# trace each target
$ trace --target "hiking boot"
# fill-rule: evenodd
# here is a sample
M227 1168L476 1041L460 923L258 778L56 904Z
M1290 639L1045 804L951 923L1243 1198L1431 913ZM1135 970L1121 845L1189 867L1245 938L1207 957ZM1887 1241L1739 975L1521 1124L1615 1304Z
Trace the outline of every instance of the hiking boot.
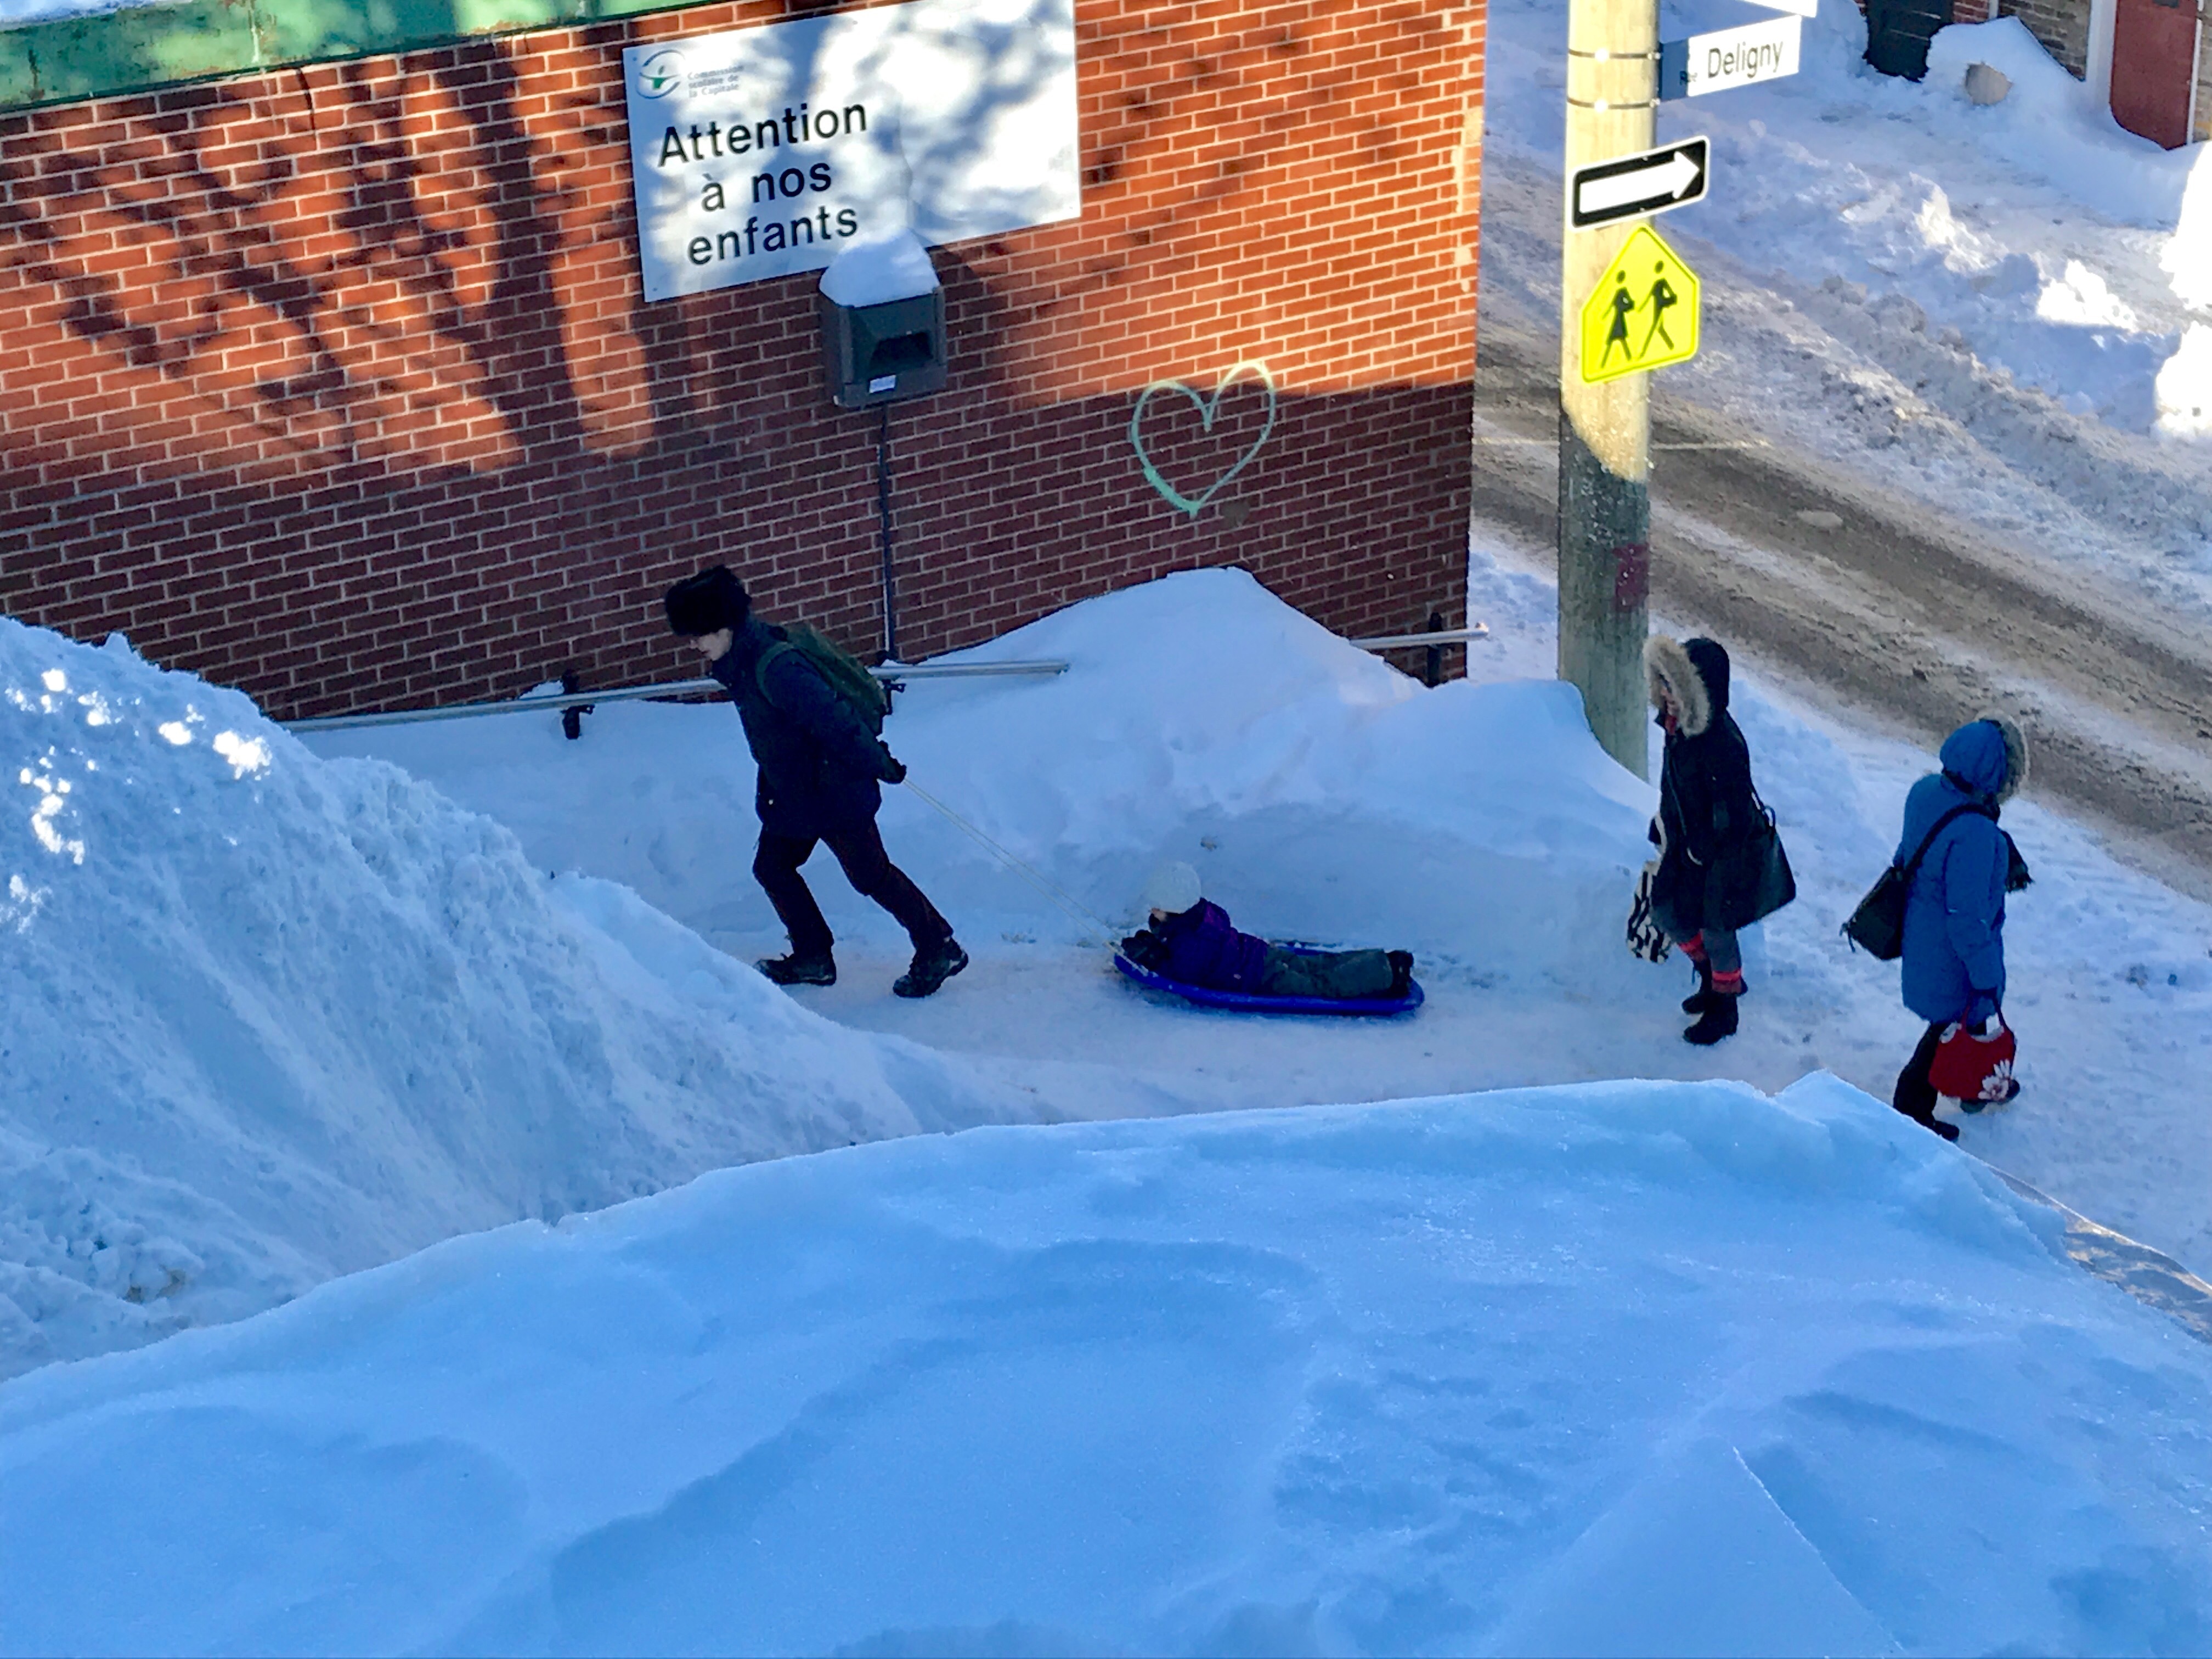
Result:
M1680 1005L1684 1014L1700 1015L1707 1012L1716 1000L1716 994L1713 988L1713 972L1709 962L1694 963L1698 977L1697 989Z
M1936 1117L1931 1111L1928 1115L1919 1115L1893 1102L1894 1109L1909 1119L1948 1141L1955 1142L1960 1139L1960 1131L1957 1126Z
M893 994L903 998L916 999L929 996L937 991L946 980L962 971L969 963L969 956L956 940L948 939L939 945L917 951L908 971L894 982Z
M1739 1021L1737 997L1717 994L1708 1003L1700 1018L1684 1033L1684 1039L1693 1045L1710 1046L1737 1033Z
M774 983L781 986L830 986L836 983L836 973L833 957L828 954L807 956L795 952L781 957L763 959L755 963L758 970Z
M1410 953L1403 951L1392 951L1386 953L1386 958L1392 970L1392 981L1387 994L1394 1000L1404 1000L1410 993L1414 959Z

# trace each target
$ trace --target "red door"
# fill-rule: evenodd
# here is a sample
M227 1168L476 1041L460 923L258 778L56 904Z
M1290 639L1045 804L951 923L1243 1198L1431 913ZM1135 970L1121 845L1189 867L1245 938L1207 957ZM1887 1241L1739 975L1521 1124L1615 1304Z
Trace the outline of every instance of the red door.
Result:
M2196 0L2116 0L2110 104L2115 118L2123 127L2172 149L2188 143L2199 26Z

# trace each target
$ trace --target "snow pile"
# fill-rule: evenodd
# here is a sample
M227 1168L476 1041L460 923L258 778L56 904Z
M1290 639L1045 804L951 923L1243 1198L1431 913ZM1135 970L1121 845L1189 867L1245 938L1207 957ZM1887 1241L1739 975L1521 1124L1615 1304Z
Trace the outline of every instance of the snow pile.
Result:
M2120 128L2089 91L2052 60L2017 18L1944 28L1931 48L1927 80L1917 85L1881 76L1863 61L1864 22L1853 7L1835 4L1810 23L1802 76L1692 113L1700 130L1719 118L1719 212L1692 213L1680 228L1713 238L1750 268L1813 286L1829 275L1912 303L1908 331L1933 337L1951 327L1980 362L2126 430L2148 430L2159 413L2153 382L2179 343L2181 309L2142 254L2142 234L2177 230L2198 151L2168 153ZM2013 83L2002 103L1976 107L1964 90L1966 68L1978 61L1998 68ZM2067 222L2064 234L2053 236L2052 210Z
M1477 953L1504 972L1539 978L1591 967L1590 937L1618 934L1625 875L1643 861L1653 792L1613 764L1589 737L1575 690L1560 684L1449 684L1431 692L1284 605L1242 570L1188 572L1071 607L957 659L1066 660L1064 677L923 683L902 696L885 735L921 787L1071 894L1109 929L1133 924L1144 877L1164 857L1188 858L1242 926L1277 936L1399 944L1434 957ZM730 710L629 704L592 716L583 742L567 744L541 716L317 735L320 752L382 755L502 818L542 861L616 878L714 937L772 944L773 920L729 836L750 826L752 768ZM1073 939L1084 932L909 792L890 790L883 823L892 853L968 935ZM833 870L817 889L839 932L884 942L897 937L887 919L846 893Z
M848 307L866 307L927 295L940 287L926 246L912 230L902 226L889 234L848 242L824 270L819 282L820 291L834 303Z
M615 1211L457 1240L247 1322L0 1388L0 1650L25 1653L111 1650L999 1653L2200 1652L2212 1639L2212 1349L2050 1253L2054 1217L2015 1200L1979 1166L1831 1079L1812 1079L1773 1101L1735 1085L1619 1085L1409 1103L917 1139L734 1170Z
M1921 1028L1899 1001L1897 969L1850 951L1836 929L1893 850L1904 793L1933 757L1781 699L1753 665L1739 664L1734 705L1796 867L1800 901L1744 938L1752 987L1741 1036L1711 1052L1680 1042L1685 969L1637 963L1621 946L1622 926L1655 796L1601 756L1553 672L1554 589L1481 553L1473 562L1469 611L1494 628L1470 655L1474 680L1427 690L1323 631L1237 572L1191 573L1077 606L961 658L1069 660L1065 678L915 682L885 730L919 784L1101 917L1085 928L906 790L888 791L883 823L892 854L945 908L975 961L945 995L910 1005L886 994L905 940L819 856L810 874L839 935L840 985L802 1000L839 1020L1024 1067L1073 1060L1099 1068L1099 1109L1115 1111L1113 1077L1211 1106L1375 1100L1611 1077L1735 1077L1771 1091L1825 1068L1884 1098ZM1965 1121L1966 1146L2094 1217L2203 1268L2212 1265L2212 1121L2194 1107L2212 1056L2212 912L2118 866L2091 836L2026 800L2006 811L2038 882L2012 903L2008 952L2027 1095L2020 1107ZM536 863L618 879L741 957L777 947L781 935L746 869L752 778L736 718L726 707L621 705L592 716L574 744L544 714L314 736L322 752L381 755L513 826ZM1077 939L1130 921L1146 873L1164 856L1190 860L1241 923L1279 936L1414 949L1430 1000L1411 1022L1253 1021L1164 1004L1134 993Z
M1937 32L1929 53L1925 100L1948 114L1976 144L2056 188L2071 203L2122 222L2167 230L2176 224L2192 173L2203 158L2193 148L2169 152L2121 127L2090 88L2053 59L2018 16L2007 16L1984 23L1952 25ZM2006 76L2012 85L2002 101L1977 108L1964 87L1966 70L1976 62L1989 64ZM1854 34L1863 41L1863 20L1832 7L1827 32L1847 41Z
M97 651L9 623L0 633L0 738L22 797L0 830L0 986L11 1015L0 1055L0 1371L93 1352L253 1310L461 1231L601 1206L730 1163L951 1126L1249 1103L1249 1082L1184 1066L1177 1041L1129 1049L1120 1025L1007 1007L998 977L1021 978L1020 942L1107 937L1053 910L962 830L897 790L884 818L891 844L984 958L944 998L901 1011L908 1035L981 1051L971 1060L829 1024L739 964L781 939L750 872L751 771L727 708L624 706L592 716L580 744L536 715L319 739L326 752L377 738L468 805L498 811L517 835L380 762L319 758L234 694L147 666L118 641ZM1571 691L1553 684L1421 689L1281 605L1240 572L1180 577L1066 611L993 648L1075 662L1065 679L939 684L908 697L891 733L921 781L1111 922L1126 920L1146 872L1168 853L1193 859L1246 925L1284 935L1396 943L1535 988L1628 982L1633 967L1609 948L1650 799L1590 743ZM831 872L817 884L847 945L840 998L887 997L905 940ZM1099 953L1081 953L1071 983L1125 1022L1154 1012L1121 998ZM714 936L737 959L651 907L657 904Z
M2182 436L2212 433L2212 326L2193 323L2185 331L2179 348L2160 370L2155 383L2160 430Z
M0 763L15 793L0 836L0 1374L249 1312L461 1231L609 1204L735 1161L1043 1111L1042 1105L906 1044L857 1036L819 1020L622 889L534 868L508 832L382 763L322 761L265 720L243 696L148 666L117 639L98 650L0 618Z

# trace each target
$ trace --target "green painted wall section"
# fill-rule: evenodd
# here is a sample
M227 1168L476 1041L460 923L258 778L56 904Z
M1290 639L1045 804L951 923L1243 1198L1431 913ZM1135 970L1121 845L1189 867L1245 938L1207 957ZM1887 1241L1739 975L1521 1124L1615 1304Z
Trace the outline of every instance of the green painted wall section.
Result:
M404 52L460 40L681 8L699 0L185 0L0 29L0 112L149 90L176 83L281 67Z

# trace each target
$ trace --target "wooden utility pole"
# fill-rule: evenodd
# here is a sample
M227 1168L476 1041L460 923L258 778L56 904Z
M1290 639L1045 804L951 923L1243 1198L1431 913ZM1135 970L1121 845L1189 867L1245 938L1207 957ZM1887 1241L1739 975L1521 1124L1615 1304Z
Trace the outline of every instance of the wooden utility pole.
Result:
M1606 750L1639 777L1646 775L1647 714L1641 656L1646 634L1649 576L1649 373L1638 373L1595 386L1583 381L1580 311L1639 220L1577 232L1563 208L1559 550L1559 674L1581 689L1591 730ZM1577 167L1646 149L1654 144L1658 87L1657 0L1570 0L1565 158L1568 189Z

